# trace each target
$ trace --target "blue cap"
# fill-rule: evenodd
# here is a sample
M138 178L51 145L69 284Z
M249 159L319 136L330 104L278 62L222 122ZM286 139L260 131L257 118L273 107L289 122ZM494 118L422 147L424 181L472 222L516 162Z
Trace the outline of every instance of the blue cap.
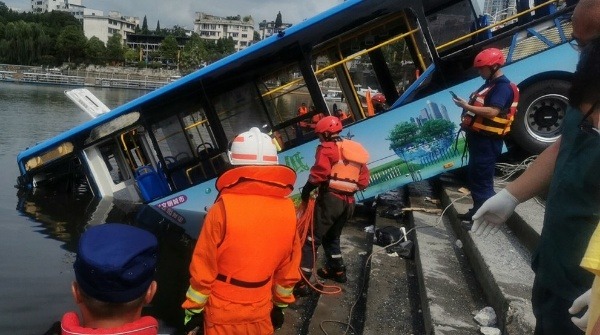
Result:
M122 303L132 301L142 296L147 290L154 278L156 268L158 245L156 237L146 230L123 224L107 223L90 228L82 234L79 243L79 250L74 265L74 269L77 282L82 290L89 296L103 302Z

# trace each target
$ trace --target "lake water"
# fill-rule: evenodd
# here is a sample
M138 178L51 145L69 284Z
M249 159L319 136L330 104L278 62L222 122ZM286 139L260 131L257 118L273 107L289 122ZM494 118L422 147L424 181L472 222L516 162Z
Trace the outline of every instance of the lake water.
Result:
M140 225L156 234L160 244L160 255L158 275L159 289L153 303L144 313L158 317L161 324L161 333L175 333L183 318L180 305L187 289L188 277L187 267L196 236L197 227L180 227L164 221L151 210L143 207L132 209L108 202L82 197L70 198L53 194L23 193L14 187L18 173L16 156L23 149L88 120L89 116L78 108L64 94L65 87L28 85L0 82L0 168L3 172L0 176L0 294L0 334L42 334L68 310L77 310L70 292L70 284L74 277L72 267L80 233L85 230L86 225L107 222L122 222ZM143 95L146 91L100 88L89 88L110 109Z

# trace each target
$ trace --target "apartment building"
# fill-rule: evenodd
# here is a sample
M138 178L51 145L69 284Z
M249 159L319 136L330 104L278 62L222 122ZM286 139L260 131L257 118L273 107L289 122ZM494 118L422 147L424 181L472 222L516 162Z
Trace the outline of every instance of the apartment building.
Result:
M242 50L252 43L254 34L254 22L251 16L241 17L242 16L221 17L212 15L202 12L196 12L196 17L194 21L194 32L200 35L201 38L215 41L221 38L227 38L231 37L235 42L235 47L236 51Z
M94 14L88 15L84 15L83 20L83 24L84 34L88 39L95 36L105 43L107 42L110 37L117 33L121 35L124 43L126 41L127 35L135 33L135 27L141 23L138 17L124 16L115 11L110 11L108 15L98 15Z
M276 25L275 21L269 21L263 20L263 21L259 23L259 34L261 39L264 39L280 32L292 26L292 24L290 23L283 23L278 27L276 27Z

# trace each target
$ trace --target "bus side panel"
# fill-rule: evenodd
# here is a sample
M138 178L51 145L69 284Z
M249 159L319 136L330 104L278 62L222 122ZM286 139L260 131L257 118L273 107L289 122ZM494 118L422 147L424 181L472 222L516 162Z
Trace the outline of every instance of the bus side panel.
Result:
M464 146L464 136L457 137L460 121L461 110L452 101L450 90L464 99L468 99L469 95L484 83L482 78L475 78L424 98L390 110L345 128L342 132L343 137L350 138L363 144L370 154L369 166L371 174L370 187L356 195L359 201L375 197L379 194L417 180L427 179L443 172L466 165L468 157L462 158ZM218 193L215 188L215 179L213 179L156 201L151 204L160 210L163 214L183 224L192 217L196 217L199 211L206 211L214 202ZM578 55L566 44L507 66L504 71L508 78L517 84L532 76L548 71L574 71ZM280 153L280 162L292 167L298 173L293 193L296 198L308 178L309 170L314 163L315 151L319 141L315 140Z

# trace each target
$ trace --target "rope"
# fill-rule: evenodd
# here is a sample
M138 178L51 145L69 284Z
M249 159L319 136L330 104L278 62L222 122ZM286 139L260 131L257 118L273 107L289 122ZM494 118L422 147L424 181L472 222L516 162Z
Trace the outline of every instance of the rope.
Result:
M313 266L312 273L314 273L316 279L316 265L317 251L314 242L314 224L313 226L314 216L315 199L312 195L306 205L301 204L297 209L296 213L297 219L297 229L302 246L304 245L309 233L310 233L312 244ZM322 294L334 294L341 293L342 289L338 286L334 285L326 285L317 281L317 285L313 285L310 280L310 278L306 278L302 270L299 269L302 279L313 290Z

